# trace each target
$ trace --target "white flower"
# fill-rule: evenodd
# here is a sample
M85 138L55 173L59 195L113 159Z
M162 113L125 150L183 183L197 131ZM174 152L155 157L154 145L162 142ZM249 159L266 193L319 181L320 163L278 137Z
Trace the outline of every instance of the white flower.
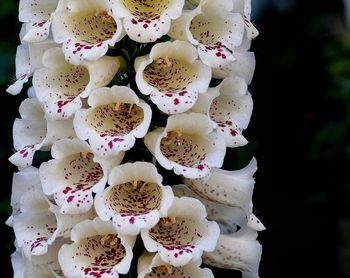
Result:
M106 221L112 218L114 227L120 234L137 235L142 228L148 230L157 224L160 217L167 217L167 212L173 201L173 193L170 187L162 185L162 177L158 174L157 169L153 164L145 162L137 162L133 164L128 163L113 168L110 174L108 182L111 185L101 193L97 194L95 198L95 208L98 215L102 220Z
M14 147L17 152L9 158L10 162L15 165L23 168L31 165L35 152L41 149L46 150L57 140L64 138L70 138L75 137L72 119L56 121L47 120L43 111L38 101L34 98L26 98L21 104L19 110L22 119L16 119L13 128L13 133Z
M242 134L249 124L253 108L253 103L252 98L247 89L247 83L241 78L235 77L233 78L227 78L223 80L221 84L216 87L209 89L208 93L199 96L199 98L196 104L192 109L193 112L203 113L208 115L218 126L216 132L224 138L228 147L238 147L246 145L248 142Z
M206 93L211 79L211 69L198 60L198 54L195 48L190 43L182 41L157 43L152 49L149 55L139 57L135 60L136 82L139 89L144 95L149 95L153 103L163 112L169 114L173 114L182 113L190 109L195 103L198 97L198 93Z
M251 40L259 35L259 33L258 31L251 22L251 0L233 0L234 10L241 13L244 17L244 18L246 33L247 38Z
M141 235L146 249L150 252L158 252L162 260L167 263L176 267L185 265L191 261L198 260L202 255L203 251L212 252L215 248L220 231L218 225L205 219L207 215L203 204L199 201L193 198L182 197L184 198L175 198L172 206L168 212L168 217L162 218L156 226L149 230L142 230Z
M22 249L24 253L28 258L31 254L36 256L45 254L48 250L48 246L60 239L69 237L70 232L73 226L83 220L91 218L95 215L93 211L89 211L83 214L69 215L64 215L60 213L57 207L50 203L40 190L26 192L21 198L20 205L21 214L13 216L13 227L18 245Z
M244 32L244 21L242 15L236 12L232 12L233 8L233 4L232 0L223 0L219 1L211 0L203 0L196 9L188 11L184 11L181 17L172 23L172 28L169 34L172 38L188 41L194 45L198 46L197 50L202 61L207 65L213 68L219 68L231 63L235 60L234 53L234 49L242 44Z
M201 263L201 259L188 263L187 265L178 267L174 267L167 263L163 262L158 254L155 255L147 253L144 253L139 257L138 262L138 274L137 278L150 278L154 277L163 278L174 277L181 278L179 277L204 278L215 278L211 270L207 268L200 268Z
M26 33L23 40L29 42L39 42L44 40L48 38L51 24L51 18L52 14L56 9L59 0L20 0L19 7L19 20L26 23Z
M173 169L176 174L181 175L191 179L200 178L210 175L210 171L211 167L221 167L222 165L226 150L226 145L223 138L213 133L215 125L208 117L202 114L194 113L189 114L182 114L170 116L167 123L166 127L157 129L147 134L145 138L145 143L148 148L163 167L169 170Z
M96 1L90 0L60 0L59 7L54 14L52 22L52 31L55 42L64 44L62 48L66 58L69 62L75 65L79 65L85 60L97 60L106 54L108 46L112 46L122 38L124 34L121 22L117 16L113 1L107 0L100 0Z
M74 243L67 245L63 245L59 252L59 262L65 276L74 278L95 277L106 278L119 277L118 273L124 274L128 273L133 255L132 248L135 239L118 235L111 222L104 222L97 218L92 221L88 220L80 223L74 227L71 233L71 238Z
M214 252L203 254L203 260L205 264L216 267L228 269L233 269L242 271L242 278L258 278L258 270L262 252L262 247L256 239L257 235L257 232L247 227L231 234L222 234L220 235L218 244Z
M43 62L44 68L34 71L33 83L38 99L45 111L48 118L53 119L57 119L68 118L74 114L82 105L81 98L87 98L91 91L96 88L106 86L113 78L120 68L122 60L118 57L112 57L106 56L94 62L87 62L83 65L79 66L74 66L66 61L60 48L56 47L46 51L43 57Z
M101 88L93 91L88 100L91 109L83 109L77 112L74 119L74 126L78 137L83 140L88 140L93 151L101 157L110 157L116 155L121 151L128 150L134 146L136 138L141 138L145 136L150 124L152 115L152 111L148 104L138 98L136 94L129 88L121 86L114 86L111 88Z
M143 1L121 0L115 0L116 9L116 14L121 18L123 18L123 24L126 32L132 40L145 43L153 42L169 32L171 24L171 20L178 18L181 14L184 4L184 0L160 1L147 0Z
M93 205L93 192L99 192L103 190L106 184L108 172L111 165L118 165L124 156L124 152L109 161L104 160L94 156L89 146L86 142L75 139L63 139L56 142L52 147L51 152L53 159L40 165L39 171L44 193L48 195L52 195L60 209L61 213L73 214L85 212L91 209Z

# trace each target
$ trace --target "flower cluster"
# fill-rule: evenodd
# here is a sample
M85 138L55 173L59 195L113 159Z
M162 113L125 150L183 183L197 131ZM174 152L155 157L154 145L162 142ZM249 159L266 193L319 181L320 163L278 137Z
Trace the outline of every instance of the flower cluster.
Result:
M23 24L16 59L16 81L7 89L10 94L18 94L27 86L28 96L19 107L20 118L15 120L13 131L15 153L8 159L20 169L13 177L11 205L13 212L6 223L14 228L16 250L12 257L14 276L20 278L38 277L97 278L117 277L137 269L137 277L214 277L210 269L201 267L202 261L209 266L240 270L244 277L258 277L258 268L262 249L257 240L257 232L265 229L253 212L252 197L254 185L253 176L257 168L255 159L244 169L233 171L221 170L227 149L243 146L249 142L242 134L249 124L253 106L252 98L248 91L255 67L254 54L249 51L251 39L258 34L250 20L251 0L154 1L147 0L20 0L19 19ZM137 260L137 267L132 267L132 259L140 250L144 252ZM25 85L31 79L32 86Z

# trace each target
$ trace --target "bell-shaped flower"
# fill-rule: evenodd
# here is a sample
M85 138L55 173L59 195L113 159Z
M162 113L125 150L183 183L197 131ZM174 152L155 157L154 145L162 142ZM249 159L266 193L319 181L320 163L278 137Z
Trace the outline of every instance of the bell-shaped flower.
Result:
M16 80L8 87L6 91L12 95L16 95L20 93L23 88L23 85L28 82L29 79L32 75L35 69L42 67L42 57L45 51L50 48L57 46L57 44L50 40L48 40L38 43L31 43L23 42L17 48L16 56L15 60L16 68ZM22 40L25 33L25 25L23 25L20 34L20 39Z
M181 175L191 179L202 178L210 175L210 171L211 167L221 167L223 162L226 151L226 145L223 138L213 132L216 125L205 115L197 113L183 114L169 116L166 128L159 128L147 134L145 138L145 143L147 147L163 167L168 170L173 170L177 175Z
M188 277L195 278L215 278L211 270L207 268L200 268L201 263L201 259L191 262L183 266L175 267L167 263L163 262L158 254L154 255L146 252L140 256L138 260L138 274L137 278L151 278L155 277L160 278L167 278L171 277L182 278Z
M103 190L106 184L109 170L112 165L119 165L125 153L121 153L112 159L108 160L101 159L93 154L90 147L85 141L81 141L77 139L63 139L54 143L52 147L51 152L53 159L40 165L39 173L43 188L44 193L48 195L53 195L55 201L60 208L60 212L64 214L73 214L86 212L93 207L93 193L99 192Z
M259 277L258 273L262 250L260 243L256 240L257 236L257 232L247 227L234 233L226 234L221 234L216 249L212 252L203 254L203 262L208 265L221 268L238 270L242 271L242 278L255 278Z
M69 215L60 214L58 207L50 203L41 191L28 191L22 196L20 201L21 205L20 207L21 213L13 217L13 227L18 245L23 251L26 256L34 255L36 256L46 254L48 250L48 246L53 244L58 240L69 237L72 227L78 223L86 219L92 219L96 214L91 210L83 214Z
M173 204L168 212L168 216L160 219L160 221L156 226L149 230L141 230L141 236L146 249L150 252L158 252L162 261L167 263L176 267L185 265L191 261L198 260L202 255L203 251L212 252L215 248L220 231L216 222L206 220L207 213L203 204L199 201L193 198L182 197L184 198L175 198Z
M93 220L84 221L75 226L71 232L71 238L73 243L69 245L63 245L59 252L59 262L63 272L66 277L84 277L115 278L119 277L118 273L124 274L128 273L133 255L132 250L135 238L118 235L111 222L105 222L97 218Z
M63 50L66 60L75 65L81 64L86 60L95 61L105 55L109 46L114 46L115 43L122 39L124 33L120 19L116 15L114 1L106 0L60 0L59 6L54 14L52 22L52 31L55 42L59 43L63 43Z
M113 78L118 71L122 62L121 57L113 57L105 56L98 60L91 62L87 62L83 65L79 66L74 66L66 61L61 49L57 47L46 51L43 57L43 62L44 68L35 71L33 78L33 85L35 89L37 97L43 108L48 118L55 119L69 118L78 110L82 107L82 103L81 98L87 98L93 89L106 86Z
M142 43L146 43L153 42L169 32L171 24L171 20L177 18L181 15L184 4L184 0L160 1L147 0L143 1L119 0L115 0L116 14L123 19L123 25L129 37L133 40Z
M77 112L74 119L74 126L78 137L83 140L88 140L93 151L101 157L109 157L117 155L121 151L129 150L134 146L136 138L140 138L144 137L148 130L151 121L152 111L148 104L138 98L136 94L128 87L120 86L114 86L111 88L100 88L93 91L89 97L88 102L91 107L90 109L83 109Z
M250 40L258 36L259 34L258 30L254 26L251 21L251 0L232 0L233 2L234 10L242 14L244 18L245 27L246 33L247 38Z
M10 162L15 165L23 168L31 165L35 152L40 149L47 150L57 140L64 138L72 138L76 136L73 126L73 120L71 119L54 121L46 119L44 112L40 106L39 102L34 98L26 98L21 104L19 110L22 119L16 119L13 128L13 133L14 147L17 152L9 158Z
M195 103L198 97L198 93L206 93L211 79L211 69L200 61L195 47L188 42L180 41L157 43L152 49L149 55L139 57L135 60L136 82L139 89L144 95L150 95L151 101L163 112L167 114L173 114L182 113L190 109Z
M19 7L19 21L26 23L26 31L23 40L29 42L40 42L48 38L50 31L52 13L56 10L57 6L59 0L20 0Z
M233 4L232 0L223 0L219 1L211 0L203 0L196 9L183 12L182 16L173 22L171 30L169 34L172 38L184 40L198 46L197 50L202 61L207 65L213 68L219 68L231 63L235 60L234 53L235 47L241 46L244 33L244 23L243 16L239 13L233 11Z
M216 132L225 139L227 147L238 147L246 145L248 142L242 134L249 124L253 108L253 103L252 98L247 89L247 85L243 78L236 77L234 78L225 78L222 83L216 87L209 89L208 93L199 96L199 98L196 104L192 109L193 112L203 113L208 115L212 121L213 121L218 125Z
M185 184L201 197L210 201L219 203L233 207L240 207L248 216L255 182L253 176L257 169L257 163L254 157L249 164L241 170L231 171L213 168L211 176L209 178L197 179L184 179Z
M145 162L137 162L132 164L128 163L113 168L110 174L108 182L111 185L101 193L98 193L95 198L95 209L98 215L102 220L107 221L112 218L114 226L119 234L135 235L139 234L141 229L149 230L159 222L160 217L167 217L167 212L173 201L174 196L171 187L162 185L162 177L158 174L157 169L153 164Z

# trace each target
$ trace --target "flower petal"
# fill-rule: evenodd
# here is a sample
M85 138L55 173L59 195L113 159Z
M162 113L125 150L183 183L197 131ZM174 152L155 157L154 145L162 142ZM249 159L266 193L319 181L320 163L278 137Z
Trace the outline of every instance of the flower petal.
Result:
M137 162L133 164L129 163L113 168L110 175L108 183L111 185L102 192L96 195L95 200L95 208L97 213L102 220L106 221L113 217L113 224L117 231L122 234L137 235L142 228L148 230L157 224L160 217L166 216L167 212L173 201L173 194L170 187L165 187L161 184L162 178L158 173L156 168L153 164L144 162Z

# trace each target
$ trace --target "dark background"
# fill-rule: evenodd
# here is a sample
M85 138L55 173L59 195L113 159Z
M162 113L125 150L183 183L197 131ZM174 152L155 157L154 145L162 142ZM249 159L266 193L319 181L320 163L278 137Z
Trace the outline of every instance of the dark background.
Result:
M268 229L258 236L264 248L259 277L350 277L350 174L350 131L350 30L346 23L343 3L339 0L255 0L253 20L261 34L253 43L257 64L255 77L250 89L255 103L254 112L251 123L245 134L251 143L243 148L229 150L224 167L232 169L245 165L254 154L258 160L259 170L256 176L256 187L254 197L255 211ZM0 7L0 140L0 181L1 277L12 277L10 255L13 251L13 232L4 223L10 213L10 195L12 174L16 169L6 160L12 153L12 124L18 113L18 107L25 94L15 97L5 93L5 89L14 77L14 60L20 26L16 19L18 1L1 0ZM233 272L216 272L218 277L237 277Z

